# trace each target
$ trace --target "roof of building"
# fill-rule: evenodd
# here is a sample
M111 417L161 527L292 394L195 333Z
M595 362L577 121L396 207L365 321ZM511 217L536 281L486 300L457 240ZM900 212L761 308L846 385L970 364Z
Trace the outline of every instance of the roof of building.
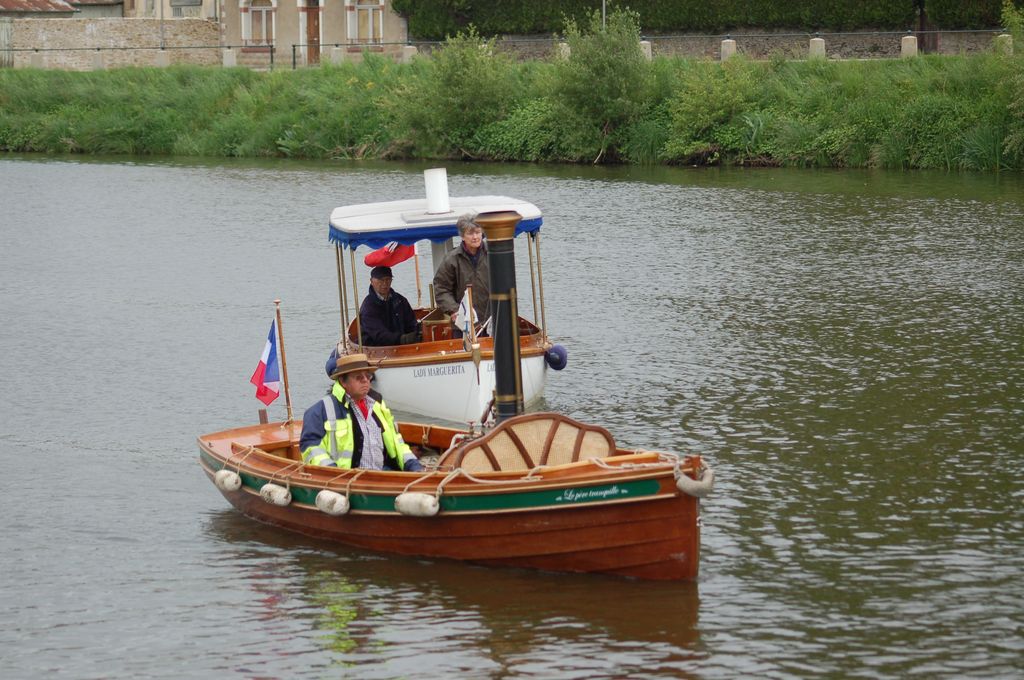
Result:
M63 0L0 0L0 11L7 12L36 13L72 13L76 12L75 8Z

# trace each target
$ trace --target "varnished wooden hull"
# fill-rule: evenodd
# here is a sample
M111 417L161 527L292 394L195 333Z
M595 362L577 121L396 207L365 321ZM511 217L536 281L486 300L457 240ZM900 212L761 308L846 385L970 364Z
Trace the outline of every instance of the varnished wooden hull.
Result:
M250 448L258 441L285 454L298 425L292 423L275 436L272 424L200 437L201 464L210 477L223 466L241 473L242 488L221 493L238 509L251 518L303 534L376 551L415 556L463 560L480 564L559 571L601 573L648 579L673 580L697 578L699 559L698 500L678 491L670 464L660 464L657 454L621 454L606 459L604 466L587 461L545 468L539 476L524 481L523 473L489 472L450 479L444 486L438 515L427 517L406 516L394 510L394 498L412 483L411 490L433 494L449 471L442 470L432 474L337 470L304 466L293 460ZM330 516L315 508L315 495L323 488L350 494L351 510L343 516ZM291 488L292 502L282 507L262 500L259 488L268 481ZM415 433L402 426L407 442L416 443ZM422 439L438 436L438 428L433 429Z

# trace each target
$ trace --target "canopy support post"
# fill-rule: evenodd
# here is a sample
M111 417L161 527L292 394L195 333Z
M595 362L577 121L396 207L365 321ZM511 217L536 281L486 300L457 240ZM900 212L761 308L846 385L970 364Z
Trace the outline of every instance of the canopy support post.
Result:
M352 286L355 314L358 344L361 348L364 344L362 335L361 322L359 314L358 289L357 285L356 274L355 247L350 249L350 259L352 271Z
M422 291L420 277L419 257L418 250L418 243L413 243L414 252L415 274L416 278L417 296L417 307L422 308Z
M342 253L342 246L339 244L335 244L338 282L339 306L341 321L341 331L340 335L344 347L348 349L348 342L347 329L348 325L347 304L347 292L345 288L344 267L344 261Z
M536 247L538 280L540 299L541 327L544 338L547 339L547 332L545 308L541 259L540 248L540 234L538 230L536 233Z
M537 302L537 292L535 279L534 260L533 250L535 239L535 232L527 233L527 247L529 258L529 263L531 283L533 320L534 324L539 324L539 310Z

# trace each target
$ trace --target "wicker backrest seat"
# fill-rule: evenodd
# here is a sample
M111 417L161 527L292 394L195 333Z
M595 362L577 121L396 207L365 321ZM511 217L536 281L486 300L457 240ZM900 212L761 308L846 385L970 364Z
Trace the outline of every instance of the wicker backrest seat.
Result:
M469 472L502 471L525 471L541 465L550 466L570 463L613 455L615 451L614 441L610 433L602 427L583 424L558 413L535 413L510 418L482 437L448 453L439 461L439 465L449 468L459 467Z

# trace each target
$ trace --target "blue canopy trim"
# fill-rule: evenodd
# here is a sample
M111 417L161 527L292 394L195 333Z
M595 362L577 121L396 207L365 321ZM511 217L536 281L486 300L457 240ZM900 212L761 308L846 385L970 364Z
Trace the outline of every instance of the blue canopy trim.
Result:
M382 247L392 242L397 242L404 245L412 245L419 241L427 239L433 242L440 242L458 236L458 231L454 223L442 225L382 230L369 233L350 234L329 224L329 241L354 250L360 246L364 245L374 249ZM533 233L539 230L542 224L542 217L521 220L517 225L515 235L518 236L523 233Z

